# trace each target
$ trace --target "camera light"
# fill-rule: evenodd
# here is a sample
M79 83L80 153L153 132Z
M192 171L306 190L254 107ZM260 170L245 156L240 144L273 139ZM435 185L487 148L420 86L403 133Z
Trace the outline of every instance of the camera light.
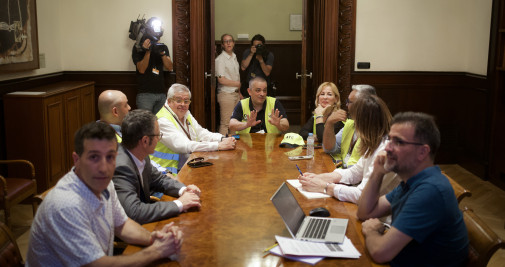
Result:
M156 19L151 22L151 26L154 32L161 32L161 24L162 24L160 20Z

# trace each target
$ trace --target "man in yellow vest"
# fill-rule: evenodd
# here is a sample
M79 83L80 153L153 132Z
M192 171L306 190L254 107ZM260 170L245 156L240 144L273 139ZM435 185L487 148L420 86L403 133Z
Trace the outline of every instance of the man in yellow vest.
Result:
M131 109L128 103L128 100L125 94L120 91L116 90L105 90L99 95L97 104L100 116L100 121L109 124L116 132L117 143L121 143L122 141L121 125L125 116L126 116ZM151 162L159 171L165 174L171 178L176 178L172 176L170 171L168 171L155 162Z
M105 90L99 95L98 100L98 108L100 116L100 121L109 124L116 132L116 136L118 140L118 143L120 143L122 138L121 131L121 124L125 116L127 115L131 108L128 103L128 100L125 94L120 91L116 90Z
M243 99L236 105L229 124L230 132L242 134L243 133L279 133L288 130L289 124L286 113L282 105L279 101L272 97L267 97L267 84L266 80L260 77L255 78L250 80L248 91L250 98Z
M346 118L346 114L344 110L340 109L329 116L325 124L323 139L323 148L326 153L331 154L338 164L341 162L342 168L347 168L356 164L361 156L359 152L360 139L355 132L354 120L350 118ZM349 112L350 111L354 102L360 97L366 95L376 95L375 87L368 85L353 85L352 90L346 102L346 104ZM340 121L344 122L344 127L335 136L334 125Z
M206 151L229 150L235 149L236 140L232 137L226 137L219 133L213 133L200 126L189 110L189 106L191 102L191 93L188 87L184 85L175 83L168 90L166 103L157 114L160 130L163 134L163 136L156 146L155 151L151 156L151 159L175 174L180 170L188 158L190 153L200 151Z

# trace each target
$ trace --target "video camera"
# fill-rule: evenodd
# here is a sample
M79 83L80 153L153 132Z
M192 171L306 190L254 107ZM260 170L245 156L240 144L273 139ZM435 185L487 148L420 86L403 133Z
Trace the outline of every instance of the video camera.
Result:
M168 49L166 45L158 42L163 34L163 30L161 26L161 20L155 17L153 17L146 21L145 18L140 19L138 18L135 22L131 20L129 31L129 38L136 41L135 46L138 52L139 52L145 49L141 46L146 39L150 39L152 44L151 48L153 52L159 54L164 51L168 52Z
M269 53L265 46L266 45L260 44L259 44L255 46L256 48L256 54L257 54L261 55L266 61L267 56L268 58L268 53Z

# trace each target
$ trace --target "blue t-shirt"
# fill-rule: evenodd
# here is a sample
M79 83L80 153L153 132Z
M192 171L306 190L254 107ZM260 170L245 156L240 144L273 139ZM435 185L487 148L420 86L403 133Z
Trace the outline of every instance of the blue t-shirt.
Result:
M468 246L469 242L467 232L462 213L459 209L457 200L452 187L449 182L441 172L439 166L433 166L408 179L407 183L403 182L385 197L391 203L392 215L392 225L403 233L413 238L391 262L391 266L462 266L465 262L468 255Z

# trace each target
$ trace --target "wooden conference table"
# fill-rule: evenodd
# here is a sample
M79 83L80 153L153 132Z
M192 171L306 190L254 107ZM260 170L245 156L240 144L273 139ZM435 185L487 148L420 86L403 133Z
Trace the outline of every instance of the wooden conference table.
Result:
M191 168L185 164L177 178L186 185L195 184L202 190L201 200L202 204L201 210L184 213L177 217L143 225L150 231L160 229L164 224L174 221L184 233L184 242L177 262L161 261L154 264L161 266L305 266L305 264L264 253L264 249L275 243L275 235L290 236L282 220L269 198L286 179L296 179L299 174L295 166L296 163L303 172L319 173L332 171L334 166L330 156L320 149L316 149L314 158L310 160L289 161L288 156L307 153L303 148L279 148L283 136L274 134L247 134L240 137L235 150L214 152L201 152L193 153L190 158L201 157L215 165L198 168ZM361 222L356 219L357 205L339 201L333 198L319 199L307 199L294 188L289 186L306 214L313 208L322 206L328 209L332 217L347 218L349 222L346 235L362 255L359 259L326 258L316 266L378 266L370 258L365 248L363 236L361 232ZM139 246L128 246L123 254L131 254L140 250Z

